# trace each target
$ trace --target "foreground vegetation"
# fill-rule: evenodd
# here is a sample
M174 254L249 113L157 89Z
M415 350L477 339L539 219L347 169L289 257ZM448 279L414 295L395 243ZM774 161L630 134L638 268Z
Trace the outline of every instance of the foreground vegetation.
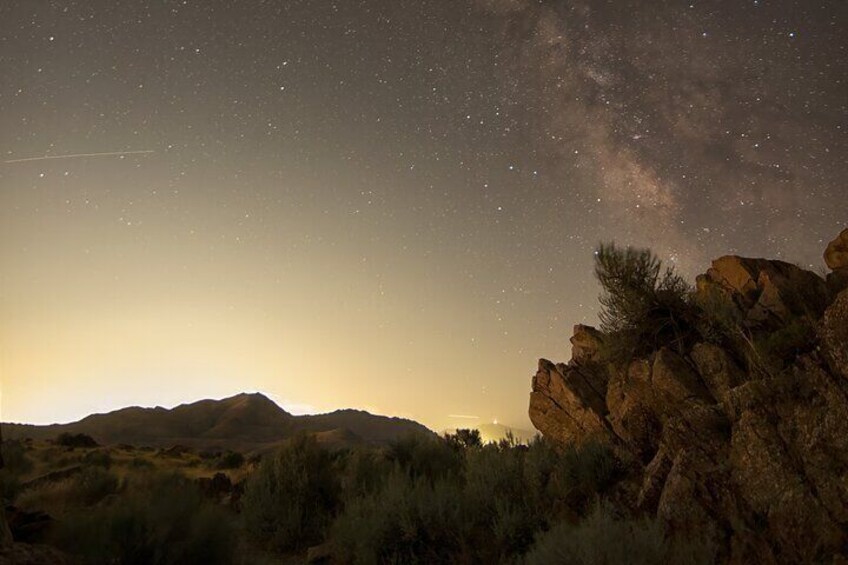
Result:
M303 562L307 553L340 563L551 563L613 563L618 555L630 555L630 562L711 562L710 547L669 537L658 522L622 513L616 499L627 494L617 491L628 465L600 444L560 449L540 439L526 446L510 440L483 445L475 432L463 431L443 438L412 435L387 447L326 451L311 436L299 436L278 451L232 472L234 476L247 476L241 498L208 493L197 478L217 472L221 461L185 451L176 454L135 448L69 447L57 443L5 442L2 449L8 465L1 475L6 500L25 512L45 511L54 519L34 541L53 544L81 563L222 563ZM25 479L46 473L58 476L55 480L29 482ZM65 478L56 470L79 469Z

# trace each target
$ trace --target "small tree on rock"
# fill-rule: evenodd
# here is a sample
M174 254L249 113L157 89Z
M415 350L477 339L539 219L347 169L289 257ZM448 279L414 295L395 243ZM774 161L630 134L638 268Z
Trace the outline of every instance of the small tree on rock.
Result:
M604 342L607 357L614 361L621 361L633 356L649 353L663 346L670 346L681 352L691 332L692 312L690 304L691 286L670 267L664 268L661 260L648 249L622 248L610 243L600 245L595 253L595 274L602 288L600 300L602 308L600 314L601 330L608 335Z

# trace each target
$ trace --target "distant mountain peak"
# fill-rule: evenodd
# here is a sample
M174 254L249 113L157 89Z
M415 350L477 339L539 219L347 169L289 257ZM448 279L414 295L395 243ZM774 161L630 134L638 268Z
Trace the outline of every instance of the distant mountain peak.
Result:
M46 426L4 425L4 433L10 438L32 437L38 439L52 438L62 432L85 433L104 445L122 443L165 447L178 444L198 448L222 448L249 451L266 449L283 441L300 431L312 434L321 434L334 444L351 443L385 443L411 433L432 434L425 426L411 420L375 415L357 409L345 409L326 414L295 416L285 410L267 396L259 392L245 392L218 400L206 399L180 405L170 409L159 407L153 408L129 407L102 414L92 414L74 423Z

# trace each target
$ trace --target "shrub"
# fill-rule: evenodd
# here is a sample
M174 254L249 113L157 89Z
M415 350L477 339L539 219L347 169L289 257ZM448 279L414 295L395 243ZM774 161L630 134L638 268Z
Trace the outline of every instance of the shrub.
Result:
M343 496L347 500L366 495L372 494L383 487L392 469L392 463L385 458L381 452L367 448L357 448L346 453L343 461L344 469L341 480Z
M599 503L586 519L575 525L562 522L542 536L524 561L528 565L556 563L566 565L587 565L625 563L633 565L661 565L672 563L683 565L693 564L711 564L715 562L715 549L707 542L700 540L688 540L667 536L661 524L657 520L641 519L623 519L616 516L608 504Z
M28 510L43 510L54 516L60 516L77 508L95 505L118 490L119 482L114 474L100 467L90 467L71 477L39 485L22 492L18 498L18 505Z
M150 475L129 480L119 497L110 503L80 512L59 523L53 541L60 548L76 556L85 564L118 563L127 565L192 563L221 564L233 562L235 543L234 529L224 511L205 502L196 488L184 478L176 475Z
M220 470L235 469L239 468L244 464L245 460L244 456L238 452L229 451L220 457L215 464L215 468Z
M464 531L468 525L462 521L461 493L457 482L444 479L432 483L423 477L413 478L398 467L390 474L383 488L378 492L355 499L347 505L345 511L333 525L331 540L338 560L343 563L363 564L394 563L449 563L455 561L454 557L460 554L462 540L468 538Z
M454 447L462 449L477 448L481 447L483 444L480 432L476 429L457 429L453 434L447 433L444 437L448 444Z
M452 467L442 472L412 472L417 450L428 452L433 448L429 443L404 442L399 457L397 447L387 458L394 466L377 488L347 498L344 510L333 524L331 539L339 561L354 563L479 563L509 562L520 557L532 546L536 533L567 517L577 517L596 495L607 491L620 475L620 465L608 447L597 443L561 450L538 438L527 447L504 442L459 451L459 468ZM441 440L450 452L457 453L457 448Z
M5 502L14 502L21 490L21 483L18 476L4 469L5 470L0 470L0 505L5 506Z
M596 496L605 494L623 475L623 469L621 464L607 444L591 441L578 446L570 445L563 450L561 467L559 471L564 477L568 485L568 491L567 500L572 508L580 512L584 510L587 503L592 501Z
M801 354L813 350L816 343L816 333L813 323L805 317L801 317L793 319L778 329L758 336L753 340L756 351L756 359L760 360L767 372L772 373L778 372L797 358Z
M77 448L89 448L98 447L99 445L91 436L82 433L74 434L63 432L56 437L55 443L66 447Z
M242 502L244 519L249 534L271 548L282 551L299 549L321 541L340 500L340 485L335 466L331 455L319 446L314 438L300 434L273 456L264 458L258 469L249 479Z
M26 448L21 442L13 440L8 440L3 442L1 447L2 451L3 468L0 471L0 504L4 500L13 501L17 496L20 491L21 481L21 476L31 471L33 467L33 463L26 454Z
M14 440L7 440L2 443L2 458L4 466L4 470L16 475L26 474L32 470L33 464L27 455L27 448L20 441Z
M600 299L601 308L600 317L602 331L608 335L601 349L611 361L623 361L630 357L644 354L669 344L681 352L691 336L692 313L690 303L690 285L671 268L663 269L662 263L650 250L627 247L622 249L613 244L600 244L595 255L595 274L602 288Z
M461 508L462 522L470 525L469 538L464 540L465 550L476 562L502 562L517 555L523 554L532 543L535 531L545 525L547 516L539 507L534 506L527 494L524 471L526 450L514 448L503 449L496 444L489 444L480 449L468 451Z
M410 434L397 440L391 444L386 453L387 459L396 464L412 478L424 477L431 481L450 475L455 475L461 473L462 465L462 454L453 449L447 442L437 437L429 437L422 434Z
M209 449L205 450L201 450L198 454L199 457L204 460L218 459L222 456L222 452L218 450L212 450Z
M155 468L155 464L148 459L141 457L137 456L132 458L129 462L129 467L133 469L151 469Z
M81 459L83 464L100 467L107 469L111 467L112 461L111 453L107 450L97 450L88 453Z
M83 505L92 505L97 503L107 496L116 492L118 488L118 480L116 476L108 471L100 467L91 467L85 469L78 475L73 480L76 491L74 497Z

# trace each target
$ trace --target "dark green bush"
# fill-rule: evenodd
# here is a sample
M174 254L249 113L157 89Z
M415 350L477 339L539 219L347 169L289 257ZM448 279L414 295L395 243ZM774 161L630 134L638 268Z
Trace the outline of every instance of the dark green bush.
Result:
M413 478L397 467L389 476L383 488L378 492L360 497L348 503L345 511L333 525L331 540L339 562L357 564L408 563L452 563L461 552L467 524L463 522L461 492L458 483L443 478L433 483L423 477Z
M63 479L43 483L34 487L28 488L20 493L17 502L23 508L29 511L44 511L56 517L64 516L79 509L96 505L119 490L119 480L113 473L100 467L87 467L77 474Z
M110 468L112 461L111 453L107 450L99 449L101 450L92 451L86 454L82 459L83 464L101 467L106 469Z
M98 447L99 445L91 436L82 433L76 434L72 434L67 432L63 432L56 437L55 442L58 445L74 448L89 448Z
M343 462L344 469L341 480L342 491L345 500L351 500L357 497L372 494L383 487L393 467L391 462L379 451L368 448L357 448L346 453Z
M151 475L128 480L118 497L106 504L78 512L58 524L53 541L60 548L74 555L87 564L119 563L124 565L201 563L209 565L233 563L235 543L234 531L229 518L222 510L204 501L196 488L187 479L174 475Z
M605 494L622 477L623 473L621 462L617 459L608 445L597 442L587 442L578 447L573 445L567 446L562 453L561 466L559 473L564 476L569 487L567 499L573 509L580 511L585 510L585 505L599 495Z
M333 525L331 539L341 562L360 563L486 563L509 562L522 556L531 546L537 533L564 519L580 516L591 499L607 491L621 475L620 466L608 448L599 444L559 450L545 440L537 440L526 446L502 442L459 451L458 468L450 458L450 472L413 472L416 451L430 452L433 448L427 443L404 442L402 450L390 450L386 459L395 466L379 487L347 498L344 510ZM448 441L440 440L452 453L458 449Z
M0 506L6 502L14 502L21 490L21 482L18 476L4 469L5 470L0 470Z
M129 462L129 467L135 469L152 469L156 466L150 460L143 457L135 456Z
M479 430L475 429L458 429L453 433L444 434L445 440L453 447L464 449L481 447L483 444L481 435Z
M4 470L16 475L26 474L32 470L33 464L27 454L27 449L25 445L19 441L15 440L7 440L2 443L2 457L4 465Z
M74 497L78 499L81 504L86 505L92 505L97 503L107 496L116 492L118 488L119 484L118 478L112 473L100 467L91 467L85 469L73 479Z
M321 448L313 437L300 435L272 456L264 458L258 469L249 479L242 502L244 520L249 534L265 545L276 550L285 551L303 548L322 541L326 530L341 500L340 483L336 466L331 454Z
M715 548L706 541L677 538L667 536L661 524L657 520L619 518L608 504L597 504L588 517L576 524L561 522L541 537L524 562L528 565L547 565L552 563L567 565L593 565L626 563L630 565L663 565L671 563L682 565L712 565L715 561Z
M793 319L779 329L756 336L754 342L756 353L756 357L764 366L767 372L773 373L778 372L797 358L800 354L808 352L814 349L816 344L816 333L813 323L808 318L801 317Z
M432 481L451 474L455 475L461 472L463 456L447 442L437 437L430 437L419 434L410 434L392 443L386 454L387 459L396 464L412 478L424 477Z
M4 500L13 501L17 496L20 491L21 477L32 470L33 464L27 455L27 449L21 442L14 440L8 440L1 443L2 455L4 466L0 473L0 504Z
M229 451L220 456L215 464L215 468L221 470L236 469L242 467L245 461L244 456L238 452Z

